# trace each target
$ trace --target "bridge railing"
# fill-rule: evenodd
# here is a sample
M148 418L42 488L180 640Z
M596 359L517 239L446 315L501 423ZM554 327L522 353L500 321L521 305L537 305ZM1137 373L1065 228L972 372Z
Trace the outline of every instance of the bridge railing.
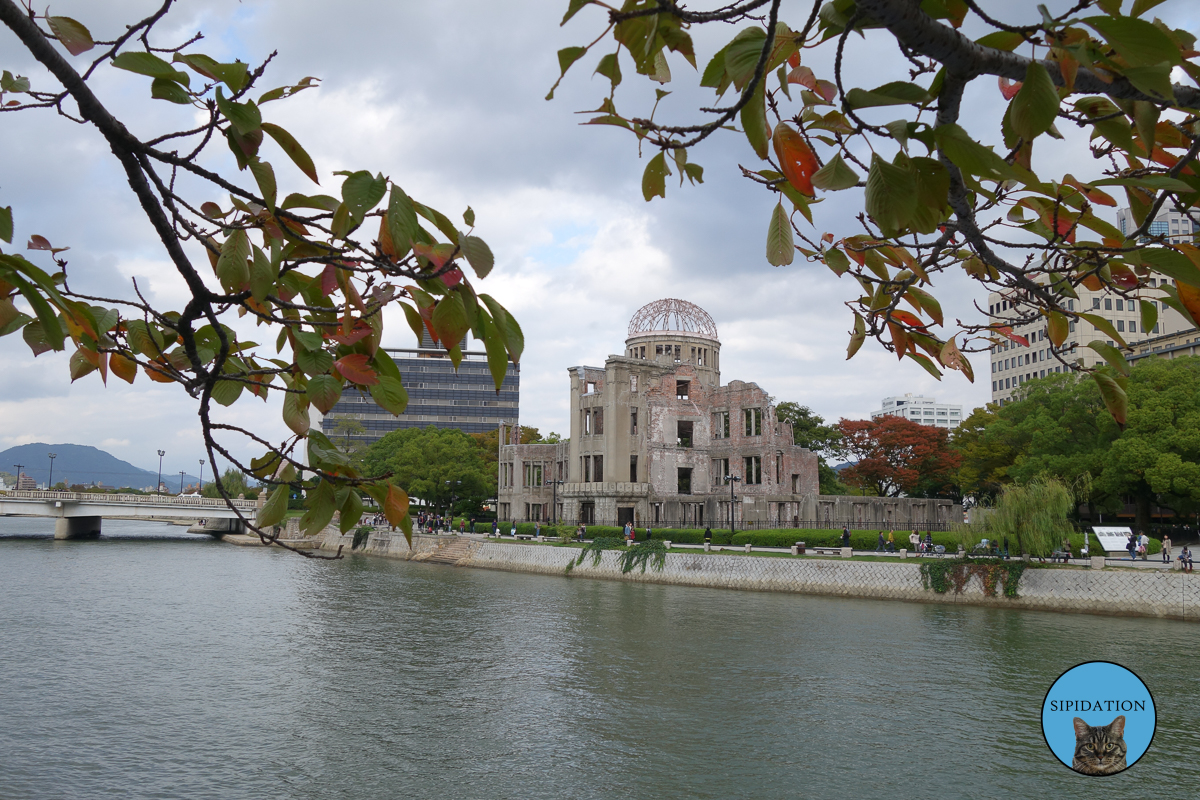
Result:
M219 498L208 498L196 495L171 496L163 495L107 494L101 493L29 490L11 490L0 494L7 499L22 499L133 505L153 505L169 507L192 507L200 509L209 508L218 509L227 508L225 501ZM257 501L233 499L234 506L241 510L255 510Z

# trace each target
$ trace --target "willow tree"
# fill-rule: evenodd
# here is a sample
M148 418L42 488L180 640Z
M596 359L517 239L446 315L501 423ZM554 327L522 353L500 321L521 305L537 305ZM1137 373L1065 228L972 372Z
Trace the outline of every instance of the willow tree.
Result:
M570 0L563 24L593 5L602 22L585 37L591 44L558 51L562 74L586 56L612 87L588 121L630 130L650 156L641 182L644 198L665 197L668 176L700 182L704 172L691 158L706 140L737 125L757 163L743 174L763 188L767 262L780 267L802 258L853 280L849 358L871 337L900 359L909 358L939 378L947 368L974 379L965 353L1010 341L1029 344L1013 327L1042 323L1054 356L1066 369L1083 370L1068 338L1074 321L1087 321L1124 347L1124 338L1108 321L1072 303L1080 286L1138 301L1145 331L1154 328L1159 303L1200 319L1200 249L1151 234L1150 223L1163 207L1190 213L1200 196L1200 89L1171 82L1176 69L1194 83L1200 78L1194 35L1148 15L1162 0L1081 0L1053 16L1044 6L1017 24L992 18L973 0L836 0L788 5L802 13L785 20L781 0L736 0L704 11L669 0ZM617 90L629 68L660 86L680 77L714 91L716 102L695 112L698 119L667 123L661 117L679 114L661 87L650 113L618 111ZM1015 301L1007 316L985 325L954 323L933 292L934 282L954 270ZM1095 168L1079 177L1036 166L1034 152L1050 137L1063 137L1059 127L1078 126L1088 134ZM859 193L862 232L838 239L813 227L816 200L831 192ZM1090 344L1108 363L1090 370L1114 419L1125 424L1127 365L1119 349L1099 340ZM842 64L876 58L882 47L898 50L911 66L907 78L874 86L848 85ZM735 34L700 67L689 31L703 25L738 26ZM988 128L960 113L969 92L1007 103L1000 126ZM1125 235L1096 212L1118 202L1111 192L1124 192L1138 227ZM973 41L958 30L970 15L991 32ZM807 63L815 50L832 51L833 70L822 72Z
M983 525L992 536L1001 540L1017 542L1019 553L1043 557L1061 548L1061 544L1075 529L1067 517L1076 506L1076 499L1070 488L1060 481L1052 478L1038 478L1024 484L1012 484L1002 489L995 507L984 519Z
M379 476L366 475L320 431L310 428L310 407L326 413L348 388L368 392L380 406L396 415L406 409L407 393L395 364L381 348L384 308L400 305L414 333L444 344L456 367L462 358L458 344L469 330L484 343L497 390L510 360L519 360L524 340L518 324L494 298L477 292L463 272L467 265L482 280L493 268L493 253L474 232L474 211L465 209L462 228L441 212L407 195L396 178L366 169L324 175L295 137L270 119L277 104L318 85L312 76L271 88L262 87L271 55L256 65L220 62L197 50L200 34L181 44L161 40L155 30L174 4L165 0L155 13L128 26L106 21L101 27L0 0L0 21L51 75L49 86L5 70L0 81L0 108L7 113L56 113L65 125L83 125L106 144L188 293L180 308L160 308L146 301L135 282L104 297L83 295L70 289L67 244L32 235L27 245L33 257L0 251L0 335L21 335L34 354L71 349L70 378L138 379L175 385L199 401L199 417L210 464L217 456L274 487L255 520L243 520L272 543L292 489L305 489L307 509L300 526L311 533L321 529L339 512L342 531L355 527L363 511L360 490L374 498L393 524L412 534L406 492ZM175 107L178 128L140 139L110 109L92 85L108 69L144 76L148 101ZM282 417L292 434L274 444L258 433L221 420L221 407L282 394ZM283 187L272 164L282 157L291 161L312 185ZM257 444L263 454L244 464L231 451L229 441L240 437ZM17 206L0 207L0 239L12 244ZM261 344L244 339L228 324L241 316L253 321ZM228 150L238 169L225 175L206 167ZM320 180L339 185L335 194L319 193ZM228 501L229 489L220 475L213 482Z

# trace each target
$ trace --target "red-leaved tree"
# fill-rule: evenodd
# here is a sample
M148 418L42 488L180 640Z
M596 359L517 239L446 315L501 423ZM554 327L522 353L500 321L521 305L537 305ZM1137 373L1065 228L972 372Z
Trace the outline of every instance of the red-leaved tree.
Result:
M841 472L842 480L855 487L874 490L879 496L945 496L954 494L953 477L959 463L959 456L948 448L948 430L919 424L897 416L884 416L877 420L840 420L836 426L842 435L842 448L852 464Z

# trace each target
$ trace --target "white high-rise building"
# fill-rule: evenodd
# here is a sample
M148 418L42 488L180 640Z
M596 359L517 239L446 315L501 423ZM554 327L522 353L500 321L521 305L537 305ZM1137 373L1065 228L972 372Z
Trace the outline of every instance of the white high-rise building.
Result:
M924 425L953 429L958 427L963 418L961 405L955 404L938 403L935 398L928 398L923 395L914 395L908 392L904 395L884 398L882 402L882 409L872 412L871 417L874 421L885 415L899 416Z

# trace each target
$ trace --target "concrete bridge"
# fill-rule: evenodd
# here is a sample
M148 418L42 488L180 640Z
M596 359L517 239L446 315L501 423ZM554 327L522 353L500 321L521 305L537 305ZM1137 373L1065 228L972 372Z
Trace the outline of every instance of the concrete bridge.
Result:
M192 495L176 496L89 493L26 490L0 492L0 516L30 516L56 518L55 539L97 537L101 531L101 522L104 517L206 520L204 531L216 535L242 532L242 524L235 513L223 500ZM256 513L257 503L253 500L233 500L234 505L248 518Z

